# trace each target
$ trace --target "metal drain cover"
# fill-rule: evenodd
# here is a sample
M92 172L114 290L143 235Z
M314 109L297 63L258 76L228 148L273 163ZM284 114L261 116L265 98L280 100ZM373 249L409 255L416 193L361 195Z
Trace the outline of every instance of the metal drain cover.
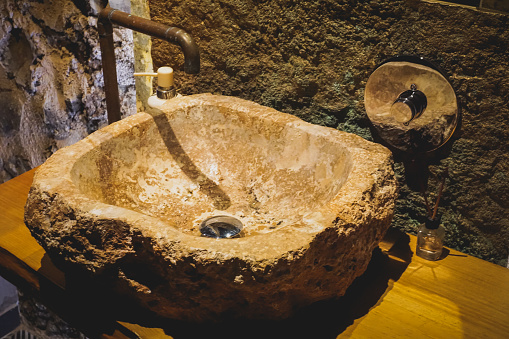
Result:
M205 219L200 225L200 231L202 236L214 238L231 238L236 236L243 230L243 225L241 221L231 216L219 215L220 216L215 216Z

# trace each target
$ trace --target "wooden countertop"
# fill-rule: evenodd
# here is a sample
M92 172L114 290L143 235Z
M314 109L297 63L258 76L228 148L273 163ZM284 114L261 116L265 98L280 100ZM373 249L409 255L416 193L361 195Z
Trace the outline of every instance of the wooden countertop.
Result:
M195 325L171 320L161 320L141 312L117 312L96 298L88 298L94 291L77 290L69 285L71 279L55 266L42 248L33 238L23 222L23 209L33 177L33 170L0 185L0 274L23 290L32 291L47 306L89 336L107 338L220 338L232 337L243 338L422 338L509 338L509 270L453 250L446 250L448 256L436 262L426 261L414 255L415 237L392 230L373 255L370 265L365 273L352 284L345 296L338 300L320 302L298 311L293 318L282 321L237 321L226 324Z

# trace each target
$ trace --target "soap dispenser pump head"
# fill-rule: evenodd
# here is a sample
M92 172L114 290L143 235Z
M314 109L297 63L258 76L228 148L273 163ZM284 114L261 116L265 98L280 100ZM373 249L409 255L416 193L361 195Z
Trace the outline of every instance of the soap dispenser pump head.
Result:
M171 88L174 86L173 69L170 67L160 67L157 71L157 79L158 87L167 88Z
M156 92L157 98L162 99L171 99L177 96L176 90L174 86L173 68L164 66L166 67L160 67L157 71L157 73L134 73L135 76L148 76L157 77L157 85Z
M174 85L173 69L170 67L160 67L157 71L157 88L156 90L157 98L162 99L170 99L175 98L177 94Z

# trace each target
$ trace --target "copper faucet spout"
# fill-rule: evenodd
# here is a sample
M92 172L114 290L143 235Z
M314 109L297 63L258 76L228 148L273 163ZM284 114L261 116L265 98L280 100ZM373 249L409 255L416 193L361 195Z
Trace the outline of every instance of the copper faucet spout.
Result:
M154 37L162 39L180 46L184 55L184 72L192 74L198 73L200 69L200 60L199 49L193 38L186 32L180 28L172 27L123 12L119 10L107 7L99 13L98 26L101 50L108 116L108 124L120 120L120 104L118 90L118 85L116 71L116 64L114 52L113 37L113 24L128 28Z

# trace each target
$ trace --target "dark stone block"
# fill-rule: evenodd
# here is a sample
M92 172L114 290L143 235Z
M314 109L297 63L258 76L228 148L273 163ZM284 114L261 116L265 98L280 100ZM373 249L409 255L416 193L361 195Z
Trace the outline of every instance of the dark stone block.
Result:
M18 307L16 306L0 316L0 338L2 338L6 335L15 330L21 323L21 319Z

